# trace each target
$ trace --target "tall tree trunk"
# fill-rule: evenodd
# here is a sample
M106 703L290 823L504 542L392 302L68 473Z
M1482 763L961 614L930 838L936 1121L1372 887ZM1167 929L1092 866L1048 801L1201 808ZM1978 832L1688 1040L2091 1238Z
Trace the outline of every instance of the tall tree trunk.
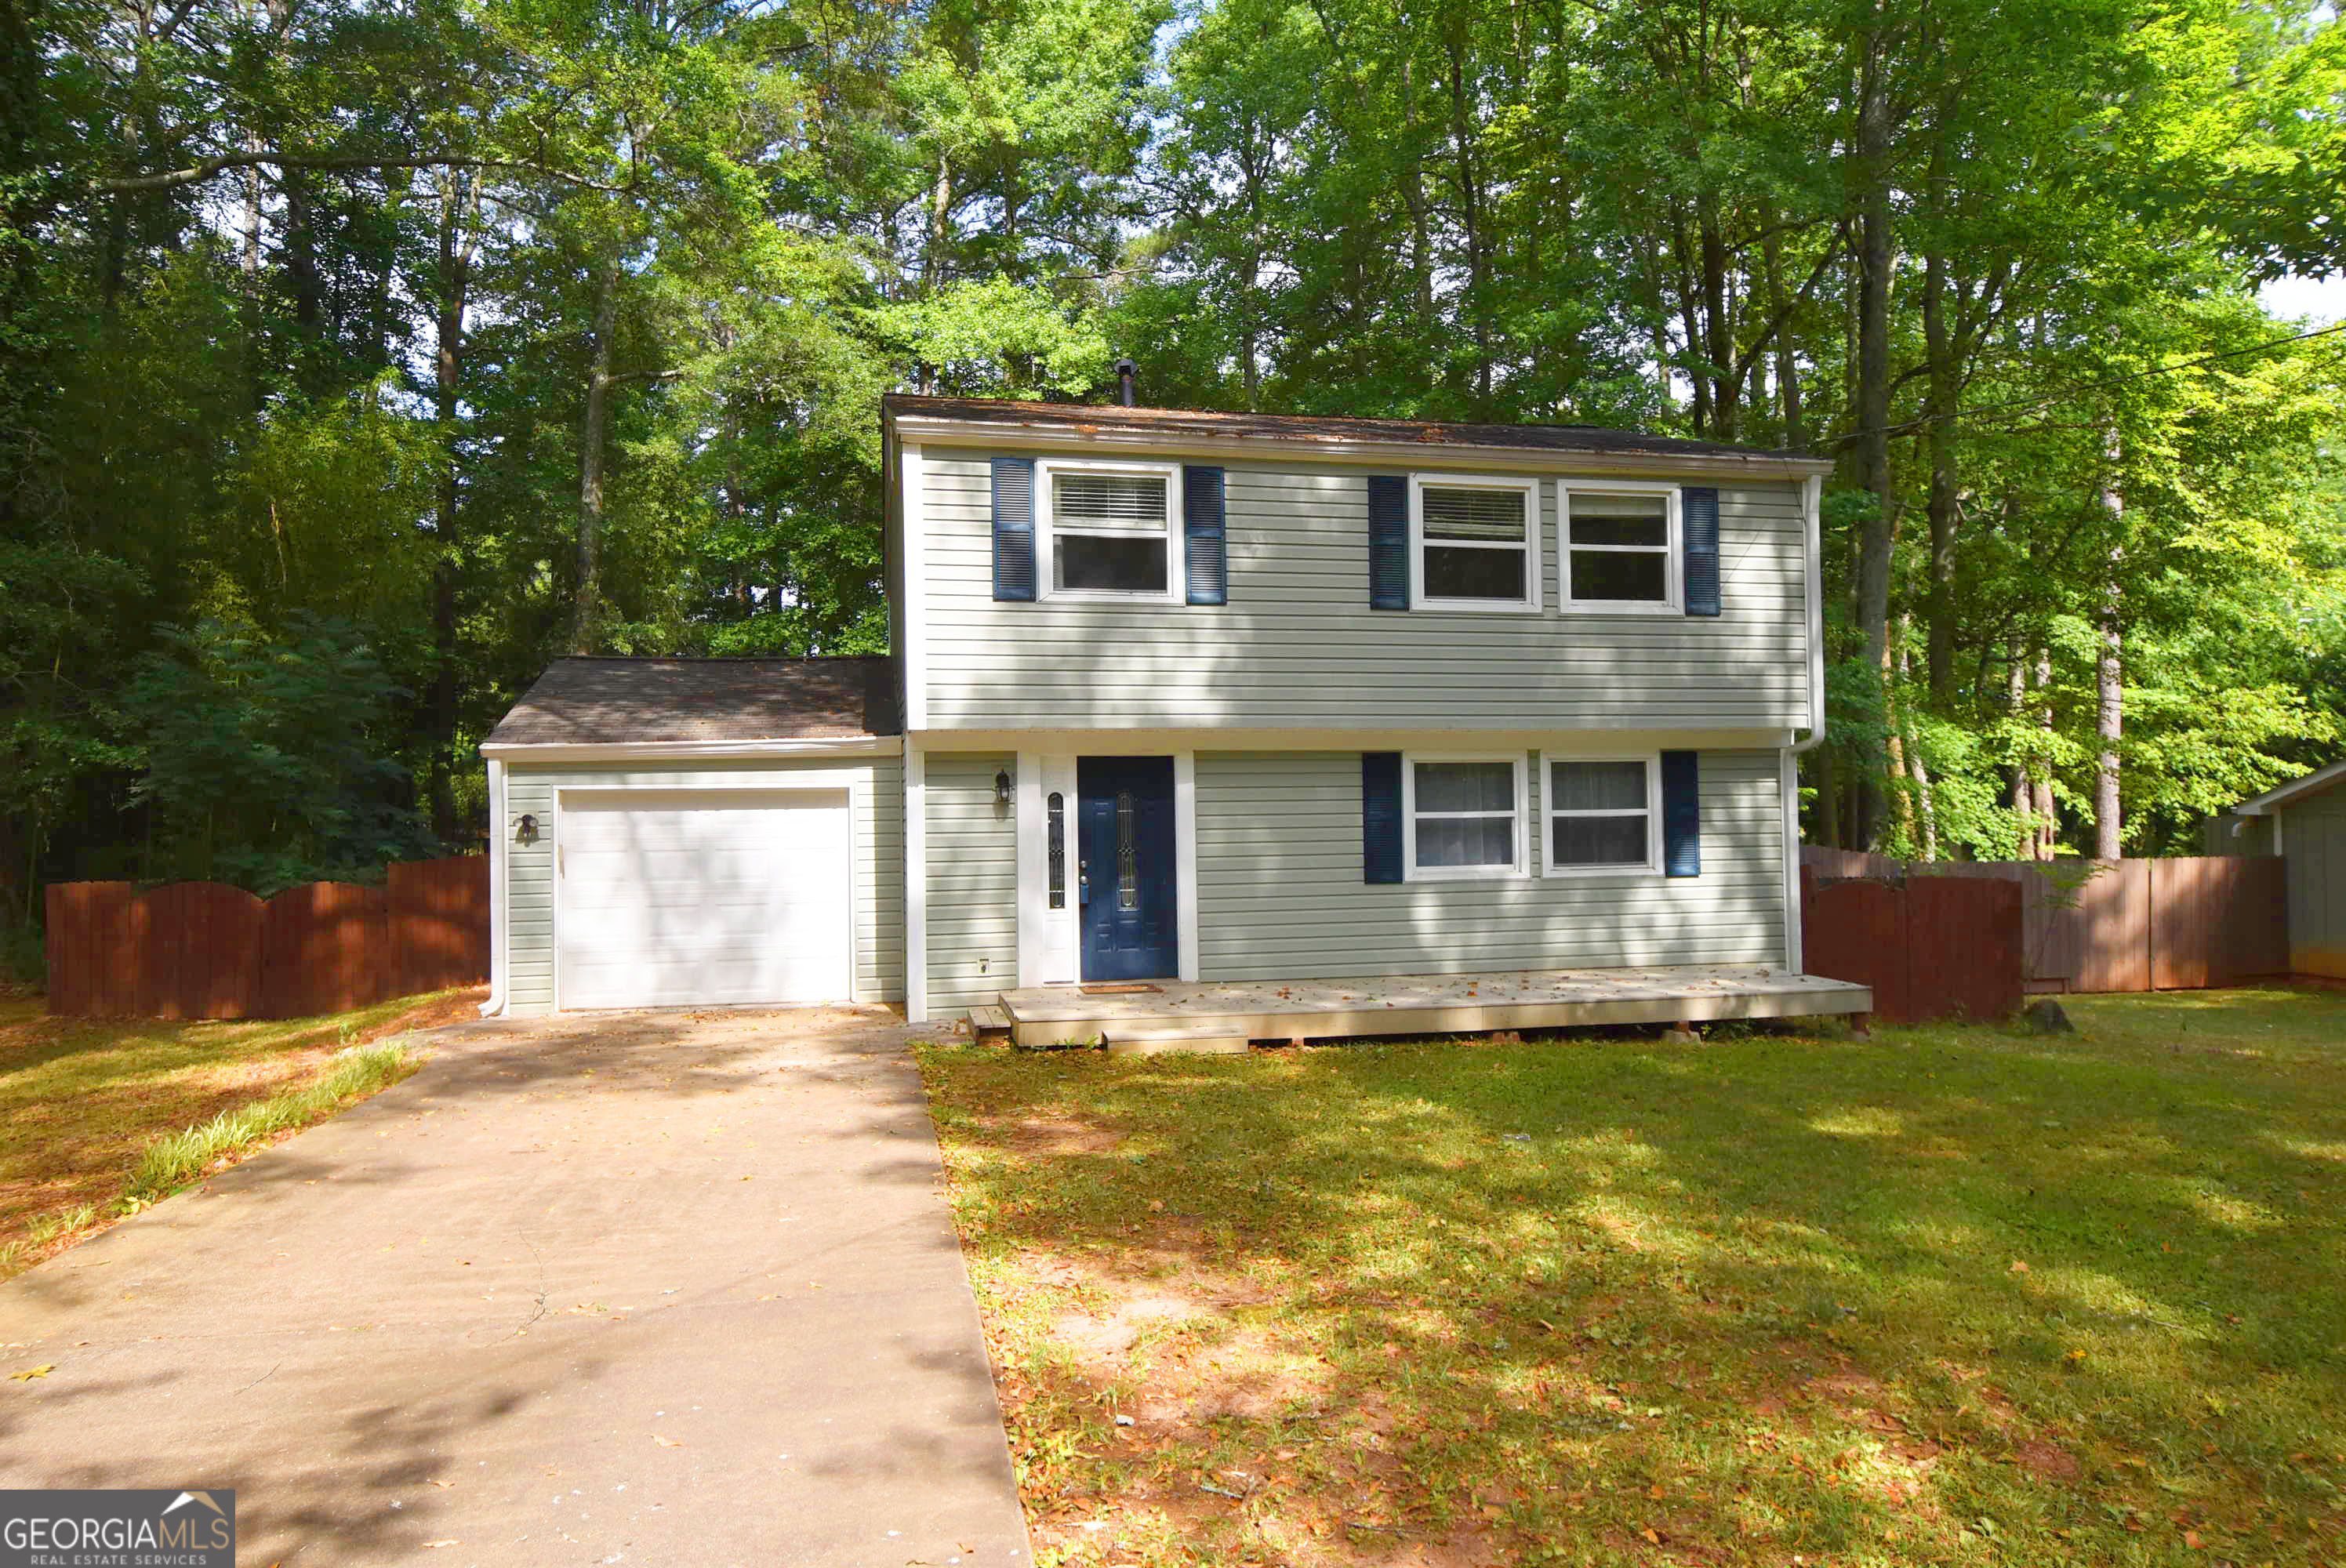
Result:
M444 844L453 843L457 833L454 787L454 752L461 673L456 647L456 591L461 566L460 458L457 431L471 249L462 239L466 213L458 198L464 177L447 172L441 175L434 382L434 423L444 447L434 527L438 555L433 579L434 669L430 694L431 754L428 789L433 832Z
M1887 79L1890 39L1876 8L1875 25L1860 34L1854 155L1850 165L1858 228L1854 442L1858 484L1876 498L1873 513L1860 526L1856 578L1857 617L1869 677L1880 681L1887 669L1889 613L1896 506L1890 460L1890 324L1894 249L1890 159L1892 127ZM1861 769L1859 806L1870 843L1878 791L1874 769Z
M1887 647L1894 500L1890 459L1890 321L1894 249L1889 160L1892 130L1887 85L1888 37L1877 27L1862 35L1854 168L1859 225L1856 420L1856 452L1859 484L1877 496L1876 514L1862 526L1858 562L1858 612L1869 670L1882 669Z
M932 189L923 261L921 290L923 297L933 297L940 285L953 195L950 164L946 156L940 151Z
M1934 800L1931 778L1919 742L1919 730L1914 724L1910 704L1901 701L1898 736L1902 744L1906 769L1914 789L1914 821L1918 831L1922 860L1934 863L1938 858ZM1911 618L1902 616L1898 666L1902 693L1911 686L1911 657L1907 638Z
M2032 821L2033 801L2030 764L2025 754L2009 768L2009 807L2026 830L2020 846L2020 859L2036 860L2036 834ZM2007 662L2007 708L2016 723L2026 711L2026 668L2023 651L2016 647L2010 649Z
M1481 182L1474 153L1474 107L1469 101L1460 43L1454 34L1448 39L1449 79L1453 119L1452 138L1459 184L1460 215L1468 262L1467 307L1471 334L1475 347L1474 395L1476 418L1492 418L1493 356L1489 316L1488 237L1484 231Z
M1711 407L1713 427L1717 440L1731 442L1737 439L1739 392L1735 369L1734 334L1729 311L1728 249L1721 233L1714 199L1706 194L1697 201L1702 312L1705 317L1705 375L1712 384Z
M2054 789L2052 740L2055 728L2055 717L2051 699L2052 667L2049 647L2040 645L2035 655L2035 685L2039 698L2038 725L2045 738L2044 756L2039 759L2032 789L2036 820L2036 860L2049 862L2055 858L2057 840L2057 810Z
M1402 195L1411 223L1411 260L1420 331L1432 334L1434 306L1428 205L1424 188L1423 166L1416 142L1413 66L1406 53L1401 62L1402 116L1404 148Z
M1959 388L1956 347L1948 317L1949 260L1936 252L1926 258L1923 303L1927 360L1927 446L1930 466L1927 515L1929 536L1925 615L1927 684L1933 705L1943 712L1952 697L1955 612L1953 585L1959 521L1956 430Z
M599 558L605 514L606 446L613 384L614 351L621 269L616 246L601 259L597 272L593 332L594 345L581 436L581 478L575 614L571 642L574 654L591 654L597 646L602 612L599 589Z
M1798 452L1805 449L1805 433L1802 426L1799 375L1790 321L1785 312L1780 239L1775 229L1775 215L1772 209L1762 215L1769 227L1763 245L1763 261L1770 319L1779 322L1773 343L1776 384L1783 448Z
M1675 391L1672 383L1666 308L1659 264L1653 249L1649 247L1645 253L1644 265L1651 354L1653 358L1658 402L1665 409L1675 411Z
M2124 546L2114 544L2110 552L2112 570L2102 608L2096 676L2098 749L2095 775L2096 826L2096 856L2113 860L2122 855L2124 826L2118 748L2123 728L2121 587L2116 577ZM2123 498L2115 472L2104 487L2102 501L2115 525L2122 521ZM2115 433L2107 441L2113 470L2119 456Z

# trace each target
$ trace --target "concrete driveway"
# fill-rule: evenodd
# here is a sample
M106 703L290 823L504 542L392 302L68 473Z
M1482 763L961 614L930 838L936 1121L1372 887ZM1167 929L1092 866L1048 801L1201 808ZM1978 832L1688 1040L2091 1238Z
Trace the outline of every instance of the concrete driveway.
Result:
M878 1008L813 1013L608 1014L547 1022L461 1025L423 1037L434 1059L406 1083L0 1288L0 1374L51 1363L46 1378L0 1381L0 1487L235 1488L242 1563L791 1564L1010 1568L1031 1556L974 1304L942 1191L942 1166L903 1024Z

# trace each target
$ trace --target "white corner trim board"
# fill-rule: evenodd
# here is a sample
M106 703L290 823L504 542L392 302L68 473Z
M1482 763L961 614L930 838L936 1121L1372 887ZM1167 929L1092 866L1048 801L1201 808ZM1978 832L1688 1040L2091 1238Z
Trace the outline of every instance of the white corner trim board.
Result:
M1186 983L1199 980L1199 929L1195 751L1186 749L1174 752L1178 921L1178 978Z
M494 757L487 760L488 814L493 838L489 848L491 895L491 954L490 995L477 1009L483 1017L502 1015L508 1003L507 978L510 952L508 926L507 850L514 829L506 820L505 764Z
M908 1022L922 1023L928 1018L927 911L928 883L925 785L925 757L919 745L909 740L905 746L903 795L904 811L905 941L906 1013Z
M926 655L924 474L922 444L916 441L902 441L899 447L900 517L903 551L903 603L901 606L905 668L902 674L903 695L903 727L914 732L926 727Z

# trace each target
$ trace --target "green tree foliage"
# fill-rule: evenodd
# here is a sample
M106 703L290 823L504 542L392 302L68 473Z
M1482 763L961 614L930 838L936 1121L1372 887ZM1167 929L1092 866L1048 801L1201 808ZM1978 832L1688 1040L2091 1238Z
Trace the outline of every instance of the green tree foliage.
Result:
M146 869L150 875L225 881L263 894L314 880L376 880L386 861L423 853L427 834L413 807L413 778L393 759L396 687L351 622L297 616L282 638L266 638L208 620L190 630L162 628L163 647L147 656L124 696L139 769L130 797L150 812L152 845Z

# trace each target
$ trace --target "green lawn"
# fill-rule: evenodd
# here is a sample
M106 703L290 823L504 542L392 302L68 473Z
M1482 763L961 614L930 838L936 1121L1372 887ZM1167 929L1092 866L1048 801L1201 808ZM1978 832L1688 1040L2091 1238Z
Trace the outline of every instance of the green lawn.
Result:
M147 1158L158 1140L201 1127L209 1143L196 1169L239 1152L237 1145L311 1122L384 1075L380 1070L354 1076L335 1052L403 1030L474 1015L478 989L397 999L350 1013L309 1019L250 1023L62 1018L49 1016L38 999L0 1000L0 1279L20 1271L119 1217L136 1178L152 1185L168 1166ZM324 1103L313 1093L323 1084L346 1091Z
M1873 1041L1758 1033L1678 1047L1640 1038L1354 1046L1229 1057L1126 1058L935 1046L922 1055L1044 1563L2337 1563L2346 1553L2346 994L2243 991L2071 1000L2082 1034L2043 1041L1993 1027L1879 1029Z

